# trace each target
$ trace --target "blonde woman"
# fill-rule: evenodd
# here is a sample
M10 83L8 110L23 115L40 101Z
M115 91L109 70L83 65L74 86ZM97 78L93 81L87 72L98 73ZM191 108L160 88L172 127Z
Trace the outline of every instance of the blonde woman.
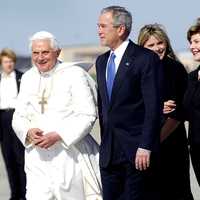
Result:
M162 62L163 66L164 76L164 84L163 95L164 105L163 110L164 118L163 127L161 133L161 185L161 199L167 200L171 199L176 200L189 200L193 199L191 192L190 186L189 171L189 155L187 143L186 131L184 126L182 101L185 91L187 84L187 75L186 71L181 63L177 59L171 46L170 41L164 29L161 25L155 24L151 24L145 26L141 29L139 34L138 41L139 45L152 50L157 54Z

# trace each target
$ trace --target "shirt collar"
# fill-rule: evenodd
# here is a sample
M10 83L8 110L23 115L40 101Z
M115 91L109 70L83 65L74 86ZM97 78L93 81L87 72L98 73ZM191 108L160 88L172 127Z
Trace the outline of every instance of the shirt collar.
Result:
M128 39L126 40L117 48L113 51L111 51L111 53L114 52L115 56L119 58L121 58L123 55L129 43L129 40Z
M6 73L2 71L2 75L1 73L2 78L15 78L15 71L13 71L9 74L6 74Z

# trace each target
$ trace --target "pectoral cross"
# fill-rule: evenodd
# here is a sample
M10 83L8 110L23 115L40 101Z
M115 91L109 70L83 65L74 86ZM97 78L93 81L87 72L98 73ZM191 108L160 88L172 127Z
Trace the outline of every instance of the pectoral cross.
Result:
M42 96L40 101L39 102L40 106L41 104L41 113L44 114L45 108L45 104L47 104L48 103L45 97L45 88L42 93Z

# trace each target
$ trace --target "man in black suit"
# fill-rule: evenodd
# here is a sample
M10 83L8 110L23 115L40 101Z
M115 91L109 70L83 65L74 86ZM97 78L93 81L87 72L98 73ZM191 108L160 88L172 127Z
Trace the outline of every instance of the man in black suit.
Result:
M1 73L0 76L0 129L1 139L0 141L2 153L4 159L11 191L11 195L10 200L25 200L26 186L26 178L24 170L24 148L20 141L17 137L12 128L12 119L15 107L16 100L19 90L22 73L16 70L14 70L14 66L16 61L16 55L12 50L8 49L3 49L0 54Z
M101 133L100 160L100 165L103 190L103 196L104 200L139 200L144 199L145 194L144 187L146 172L151 164L151 158L159 149L159 134L161 126L162 106L161 96L162 80L161 76L162 70L158 56L149 50L140 47L127 39L131 30L132 22L132 16L125 8L117 6L112 6L103 9L99 18L98 25L98 33L100 38L101 44L110 48L110 50L97 58L96 65L98 88L98 99L99 117Z

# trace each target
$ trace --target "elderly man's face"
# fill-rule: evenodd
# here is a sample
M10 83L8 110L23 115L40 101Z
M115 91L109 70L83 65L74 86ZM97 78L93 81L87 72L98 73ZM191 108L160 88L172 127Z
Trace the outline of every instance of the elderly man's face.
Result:
M40 72L46 72L51 70L55 65L57 61L58 56L60 51L52 48L49 40L34 40L32 44L32 61L35 66L36 64L36 66Z

